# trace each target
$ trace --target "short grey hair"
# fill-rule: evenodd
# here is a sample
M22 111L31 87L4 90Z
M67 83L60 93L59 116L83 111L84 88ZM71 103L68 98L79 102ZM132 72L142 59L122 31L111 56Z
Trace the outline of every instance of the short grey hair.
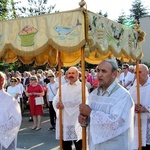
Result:
M105 60L104 60L100 63L104 62L108 62L107 63L111 64L112 68L112 71L117 71L118 67L117 61L113 59L107 59Z

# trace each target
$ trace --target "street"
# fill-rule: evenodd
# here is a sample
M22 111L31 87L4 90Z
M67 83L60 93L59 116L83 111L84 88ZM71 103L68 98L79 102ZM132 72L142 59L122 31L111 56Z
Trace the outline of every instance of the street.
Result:
M27 110L23 113L22 118L22 124L20 130L18 134L17 145L17 150L58 150L59 148L59 140L56 140L55 137L55 131L48 131L48 129L50 126L49 119L48 108L44 108L44 115L42 117L41 130L37 131L31 129L32 125L33 127L33 122L30 122L28 121L30 116L29 111L30 110Z

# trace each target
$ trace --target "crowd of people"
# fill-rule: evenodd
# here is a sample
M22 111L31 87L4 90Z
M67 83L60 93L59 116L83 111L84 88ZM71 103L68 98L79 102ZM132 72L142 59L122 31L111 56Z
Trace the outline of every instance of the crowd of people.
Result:
M41 129L41 118L43 114L43 108L49 108L50 126L48 130L56 130L56 139L60 139L59 116L59 111L62 110L62 125L63 135L62 135L63 150L72 150L72 143L74 143L76 150L82 150L82 126L88 126L88 133L89 142L88 144L89 150L99 149L100 150L120 150L120 146L124 150L138 150L138 134L137 115L141 113L142 150L146 150L150 149L150 122L149 111L150 113L149 90L150 83L149 74L149 70L147 66L143 64L139 64L139 73L140 93L141 103L137 104L137 97L136 66L135 66L124 63L120 68L115 60L108 59L103 61L95 68L89 69L85 68L85 98L86 104L82 104L82 77L81 79L82 69L75 67L71 67L65 72L62 68L60 73L55 68L45 71L41 69L29 71L24 71L23 73L5 70L5 85L3 82L2 90L10 94L20 107L21 112L23 113L28 103L30 108L30 114L33 120L33 125L31 129L37 131ZM36 105L36 97L43 97L44 101L44 104ZM61 87L59 85L59 79L58 74L61 73ZM59 89L60 87L61 89L61 102L60 100ZM18 122L18 126L20 126L20 122ZM2 75L0 73L0 80Z

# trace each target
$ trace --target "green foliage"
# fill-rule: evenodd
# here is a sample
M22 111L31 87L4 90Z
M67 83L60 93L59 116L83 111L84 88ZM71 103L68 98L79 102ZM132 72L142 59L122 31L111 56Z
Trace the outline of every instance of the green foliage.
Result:
M53 9L54 11L55 5L50 5L46 4L48 3L48 0L37 0L39 1L32 0L28 0L28 5L25 7L18 8L18 14L21 14L18 16L23 17L36 16L44 14L47 14L52 12Z
M116 21L117 21L117 22L122 24L123 22L127 17L128 16L126 16L124 11L122 11L121 14Z
M133 0L132 7L130 10L130 14L131 12L130 17L131 18L135 20L137 20L138 25L140 23L139 20L140 18L145 16L149 14L147 7L146 7L143 5L141 0L135 0L134 2Z
M144 62L145 65L149 68L150 68L150 62Z
M55 7L55 5L48 5L48 0L37 0L39 1L32 0L28 0L28 4L24 6L22 5L22 1L16 2L13 0L8 1L6 0L1 0L0 3L0 21L5 20L19 18L33 16L38 16L38 15L51 13L52 11Z
M7 0L0 0L0 21L4 20L7 15Z
M5 71L6 69L10 71L11 70L18 70L18 67L17 62L9 64L10 63L3 62L1 63L0 64L0 71Z
M104 15L101 10L97 13L100 15L105 16L103 17L108 17L108 15L106 11Z
M123 24L123 21L128 19L133 20L137 20L138 25L139 24L139 20L140 18L145 16L149 14L147 7L146 7L143 5L141 0L135 0L134 2L133 0L132 7L133 8L129 9L130 11L130 15L128 16L124 14L126 13L122 12L121 14L118 18L118 20L116 20L117 22Z

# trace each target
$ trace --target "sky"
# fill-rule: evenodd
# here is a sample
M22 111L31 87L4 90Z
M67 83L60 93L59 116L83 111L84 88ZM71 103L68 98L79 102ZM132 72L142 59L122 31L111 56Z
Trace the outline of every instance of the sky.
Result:
M104 14L107 12L108 16L109 19L116 20L118 19L118 16L120 16L122 11L124 11L126 16L130 14L129 9L133 8L132 7L132 2L135 0L85 0L85 1L87 5L87 9L93 12L97 13L101 10L103 15ZM55 9L61 11L69 10L78 8L79 6L79 2L82 0L50 0L50 4L56 4ZM145 6L149 6L147 7L150 8L150 0L141 0L143 5Z
M98 13L101 9L102 14L105 14L107 11L108 17L109 19L113 20L117 20L118 18L121 14L121 12L125 12L125 15L129 15L130 13L129 9L133 8L132 7L132 3L136 0L83 0L85 1L87 5L87 9L95 13ZM70 10L74 9L79 8L79 2L82 0L48 0L48 4L51 5L56 5L54 10L59 11L63 11ZM141 1L144 6L144 7L148 7L149 10L150 8L150 0L141 0ZM24 4L28 1L26 0L22 0L21 3ZM149 11L150 13L150 10Z

